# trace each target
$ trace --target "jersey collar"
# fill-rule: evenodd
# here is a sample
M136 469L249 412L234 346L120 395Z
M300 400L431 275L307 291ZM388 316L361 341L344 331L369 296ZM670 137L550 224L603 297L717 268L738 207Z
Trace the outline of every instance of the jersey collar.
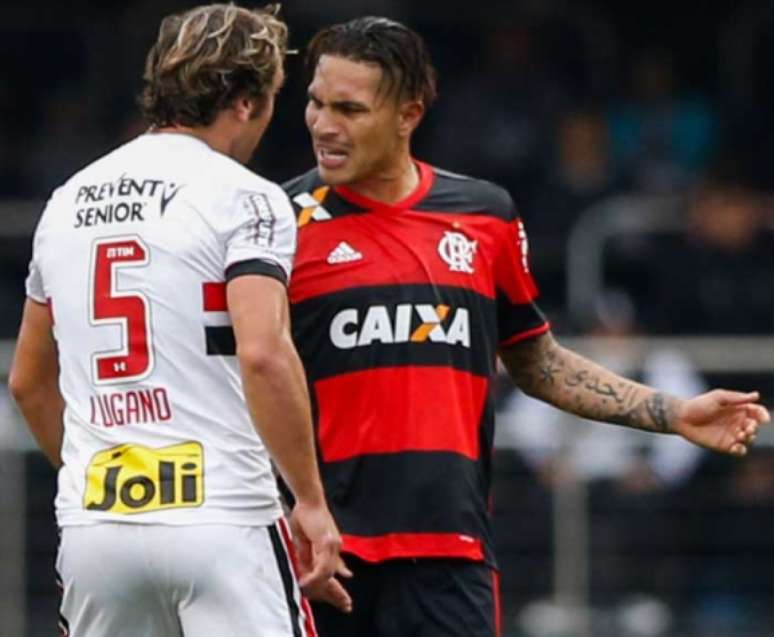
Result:
M350 202L362 208L373 211L378 210L393 212L409 209L425 197L431 189L435 178L435 174L431 166L423 162L412 159L419 171L420 180L414 191L401 200L390 204L367 197L356 192L345 186L335 186L334 190L338 195Z

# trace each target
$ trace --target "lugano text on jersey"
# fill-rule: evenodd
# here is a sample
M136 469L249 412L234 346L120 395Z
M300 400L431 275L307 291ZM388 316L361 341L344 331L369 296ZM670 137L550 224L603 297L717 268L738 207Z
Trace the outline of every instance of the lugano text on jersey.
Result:
M124 426L124 425L166 422L172 419L172 409L166 389L162 387L151 388L101 394L90 396L90 424L105 427Z
M146 210L156 208L162 216L166 208L183 185L147 178L137 179L122 175L116 180L93 185L80 186L76 194L74 203L76 207L74 227L78 228L117 223L145 221Z

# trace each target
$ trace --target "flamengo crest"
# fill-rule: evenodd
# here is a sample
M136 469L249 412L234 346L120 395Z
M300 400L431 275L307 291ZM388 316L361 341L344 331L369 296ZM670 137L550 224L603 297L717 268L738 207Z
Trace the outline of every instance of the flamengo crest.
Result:
M477 241L470 240L463 234L459 232L446 231L438 246L438 252L441 258L449 265L450 271L455 272L474 273L472 265L477 246Z

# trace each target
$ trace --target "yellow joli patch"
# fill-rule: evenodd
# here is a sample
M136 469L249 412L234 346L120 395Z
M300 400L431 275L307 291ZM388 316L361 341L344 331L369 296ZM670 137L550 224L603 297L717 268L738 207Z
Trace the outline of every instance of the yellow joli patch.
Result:
M125 444L96 453L86 469L86 489L84 495L84 509L123 514L142 513L165 509L201 506L204 499L204 465L203 448L199 442L188 442L158 449L153 449L139 445Z

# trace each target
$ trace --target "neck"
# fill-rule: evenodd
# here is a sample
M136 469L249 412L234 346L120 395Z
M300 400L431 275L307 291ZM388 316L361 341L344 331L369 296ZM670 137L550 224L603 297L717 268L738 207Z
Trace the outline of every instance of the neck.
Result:
M420 174L418 169L407 152L401 161L387 169L382 170L369 177L347 185L349 189L367 198L387 204L394 204L406 198L418 187L420 180Z
M232 146L226 138L212 127L189 127L176 124L152 129L152 132L165 133L172 133L188 135L202 141L214 150L230 157L234 158L234 151Z

